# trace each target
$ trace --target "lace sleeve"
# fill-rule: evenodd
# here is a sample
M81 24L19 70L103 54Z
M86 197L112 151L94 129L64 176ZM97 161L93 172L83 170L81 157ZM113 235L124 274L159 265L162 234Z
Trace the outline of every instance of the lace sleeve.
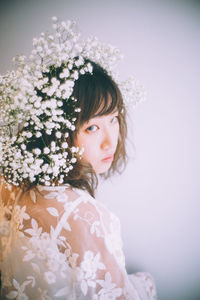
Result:
M155 299L155 292L152 280L148 277L147 273L138 273L129 277L126 272L124 256L122 250L122 245L120 233L120 224L118 219L103 206L98 203L93 199L86 197L77 206L66 222L68 226L66 230L62 230L60 234L66 238L70 249L69 260L77 275L77 293L84 295L88 300L92 294L92 299L129 299L136 300Z
M119 238L116 233L118 226L115 222L114 218L108 215L109 214L90 201L88 202L81 202L76 209L71 215L68 220L69 230L65 232L62 232L69 244L71 256L69 261L72 261L72 266L76 269L78 282L80 291L85 297L91 294L93 295L93 299L99 299L100 296L108 297L112 295L112 299L119 299L122 294L123 284L123 275L121 271L124 265L123 257L121 254L121 246Z

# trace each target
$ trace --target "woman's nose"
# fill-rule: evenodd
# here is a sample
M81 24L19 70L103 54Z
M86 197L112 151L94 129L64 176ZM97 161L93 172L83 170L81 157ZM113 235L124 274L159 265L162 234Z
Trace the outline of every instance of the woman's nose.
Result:
M114 136L112 136L112 134L107 130L106 129L103 133L102 141L101 144L101 148L104 150L112 149L113 148L114 140Z

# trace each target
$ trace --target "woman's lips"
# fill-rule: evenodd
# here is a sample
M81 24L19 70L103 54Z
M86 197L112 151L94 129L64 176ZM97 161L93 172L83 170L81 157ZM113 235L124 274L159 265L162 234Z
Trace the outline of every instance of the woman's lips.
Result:
M102 158L102 162L112 162L114 156L113 155L109 155L111 156L108 156L103 159Z

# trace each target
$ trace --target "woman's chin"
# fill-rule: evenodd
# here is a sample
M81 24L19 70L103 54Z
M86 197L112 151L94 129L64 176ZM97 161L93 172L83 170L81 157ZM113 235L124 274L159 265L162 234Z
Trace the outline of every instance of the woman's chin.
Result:
M95 168L94 169L96 174L104 174L105 173L110 169L112 162L108 162L106 163L102 163L104 164Z

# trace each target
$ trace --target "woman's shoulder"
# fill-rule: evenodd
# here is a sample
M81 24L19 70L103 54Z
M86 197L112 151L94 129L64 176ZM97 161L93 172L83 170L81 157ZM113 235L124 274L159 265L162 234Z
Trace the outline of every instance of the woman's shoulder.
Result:
M79 215L78 219L83 218L88 220L91 218L94 222L97 221L106 222L107 224L114 223L118 227L119 220L116 215L107 208L105 204L91 196L87 191L67 185L62 186L48 187L41 186L36 189L38 190L31 190L29 193L29 197L32 197L32 199L37 199L36 202L42 208L43 212L45 209L50 214L57 216L58 218L64 214L70 219L76 219Z
M86 190L75 188L68 184L57 186L44 186L40 185L27 188L23 188L13 185L9 183L0 175L0 194L2 202L6 205L12 203L10 202L16 203L21 206L29 207L34 210L35 209L43 209L49 206L55 206L62 210L66 208L70 205L76 205L84 207L89 207L94 209L103 211L108 214L112 212L104 204L90 195Z
M0 177L0 183L1 189L0 193L3 205L4 206L10 205L12 203L18 207L18 211L29 216L29 224L31 219L37 220L40 225L47 231L49 230L50 226L46 226L49 224L54 227L55 227L57 223L62 217L64 213L68 215L68 217L77 215L77 210L80 216L89 218L90 215L95 220L105 220L115 222L117 225L118 219L106 206L106 205L92 197L87 191L70 186L69 184L57 186L37 186L27 189L23 189L8 184Z

